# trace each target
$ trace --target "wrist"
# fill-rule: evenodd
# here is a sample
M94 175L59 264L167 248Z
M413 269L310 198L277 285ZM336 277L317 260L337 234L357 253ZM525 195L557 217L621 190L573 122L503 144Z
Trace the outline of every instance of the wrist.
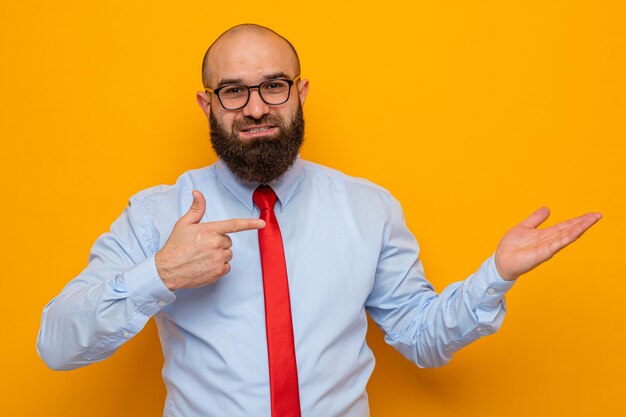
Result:
M505 272L503 269L499 264L499 259L498 254L496 251L495 257L495 261L494 263L497 271L501 278L506 281L515 281L521 275L518 275L510 273Z
M164 256L161 249L161 251L157 252L155 256L155 263L158 275L166 287L171 291L175 291L177 288L175 281L175 277L170 273L165 261Z

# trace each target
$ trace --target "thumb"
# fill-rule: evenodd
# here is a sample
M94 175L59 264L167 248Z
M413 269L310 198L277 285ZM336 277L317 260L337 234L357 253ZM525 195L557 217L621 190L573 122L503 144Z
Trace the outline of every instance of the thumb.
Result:
M550 210L546 207L541 207L534 212L526 219L520 223L521 225L530 228L536 228L544 222L550 215Z
M206 208L206 204L205 199L202 193L197 190L192 191L193 199L191 206L187 212L179 219L179 223L186 224L192 224L199 223L203 216L205 212Z

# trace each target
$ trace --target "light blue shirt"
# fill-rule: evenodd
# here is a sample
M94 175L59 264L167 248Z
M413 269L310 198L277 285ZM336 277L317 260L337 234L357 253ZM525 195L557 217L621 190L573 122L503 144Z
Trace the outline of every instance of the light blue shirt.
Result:
M288 273L302 412L302 417L369 416L366 385L374 367L374 357L366 342L367 323L366 309L384 332L386 341L419 367L444 366L458 349L499 329L505 312L504 293L514 284L499 277L492 256L469 279L449 285L439 296L424 276L417 242L406 226L400 205L386 190L365 180L353 178L332 169L298 159L289 171L270 184L279 198L275 209L283 237ZM200 288L169 291L157 274L154 255L164 245L176 221L190 208L194 188L203 192L208 206L202 221L208 222L241 217L259 217L259 210L253 205L252 194L258 184L241 183L220 161L210 167L186 172L175 185L150 188L131 197L129 206L92 248L88 266L45 307L37 346L39 354L52 369L72 369L105 359L140 331L152 316L156 322L165 358L163 376L168 391L163 416L189 417L228 416L270 416L270 402L262 279L257 231L232 233L232 270L217 282Z

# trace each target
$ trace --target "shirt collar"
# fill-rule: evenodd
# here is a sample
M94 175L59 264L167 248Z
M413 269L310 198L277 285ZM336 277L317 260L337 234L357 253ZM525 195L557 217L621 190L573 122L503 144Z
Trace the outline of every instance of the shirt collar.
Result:
M231 172L220 159L216 164L216 175L225 187L250 211L254 212L254 204L252 199L253 191L261 184L254 182L244 182ZM303 178L304 172L304 164L299 155L291 166L284 174L268 183L275 192L280 203L280 211L282 211L292 197L297 186Z

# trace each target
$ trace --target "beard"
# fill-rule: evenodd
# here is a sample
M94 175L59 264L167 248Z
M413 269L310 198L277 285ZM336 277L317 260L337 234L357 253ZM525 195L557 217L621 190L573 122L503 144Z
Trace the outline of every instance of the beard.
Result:
M210 135L212 146L217 155L238 178L245 182L252 182L266 184L285 173L292 165L296 159L304 140L304 120L301 103L288 125L281 117L269 113L258 120L247 116L233 123L232 129L229 131L221 125L211 110L209 119L210 123ZM253 138L242 140L238 137L238 132L243 129L248 129L261 125L273 125L278 127L278 133L270 137L258 138Z

